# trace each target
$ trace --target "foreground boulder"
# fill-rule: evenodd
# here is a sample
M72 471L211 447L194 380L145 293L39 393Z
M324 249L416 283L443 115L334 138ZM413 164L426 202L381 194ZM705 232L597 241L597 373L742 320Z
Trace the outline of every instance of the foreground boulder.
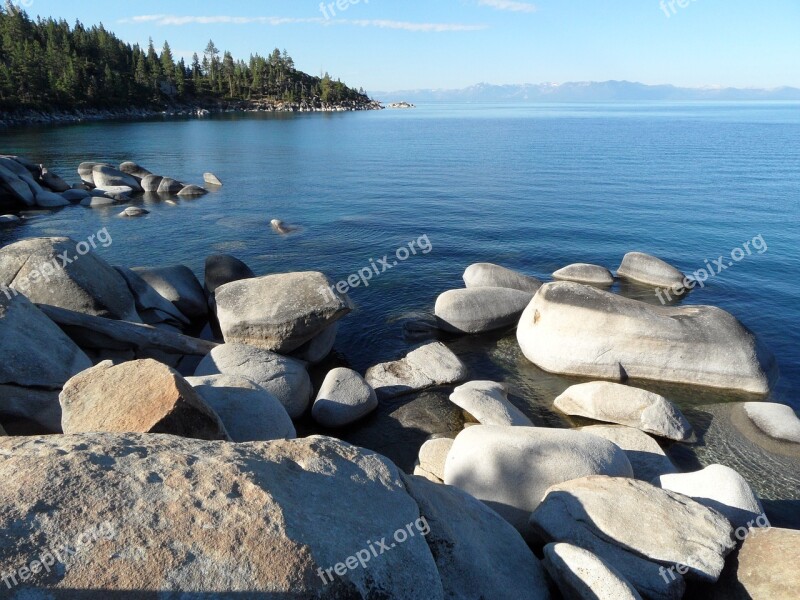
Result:
M546 569L556 583L564 598L571 600L641 600L641 596L629 582L615 569L590 552L579 547L563 543L545 545L544 552Z
M162 433L208 440L228 440L228 435L218 416L177 372L158 362L149 359L127 362L114 366L111 361L106 361L77 375L67 382L59 397L62 409L62 428L65 433L112 432Z
M617 477L590 476L555 485L547 490L544 500L531 516L531 525L538 536L546 541L565 541L582 547L580 531L584 530L600 539L614 544L628 552L669 567L683 566L687 577L715 582L722 572L725 557L735 546L731 525L723 516L685 496L661 489L641 481ZM620 569L620 565L613 561L609 563Z
M362 418L376 409L378 405L378 399L376 393L358 373L350 369L344 368L337 368L330 371L324 379L312 408L312 415L315 421L324 427L335 428L345 426Z
M633 469L634 478L644 481L651 482L661 475L675 473L677 469L656 441L641 430L629 427L616 425L594 425L578 428L583 432L593 434L608 440L618 446L624 451L630 462Z
M800 420L792 408L786 405L765 402L765 403L750 402L744 403L742 407L745 413L758 429L773 439L791 443L800 444Z
M91 252L78 256L77 243L69 238L58 237L54 238L34 238L15 243L0 249L0 286L12 287L25 295L34 303L50 305L96 316L140 322L135 309L134 299L123 278L100 257Z
M614 283L614 278L610 271L604 267L585 263L576 263L563 268L553 273L553 278L557 280L571 281L585 284L605 287L610 286Z
M271 393L248 379L223 375L214 375L203 377L190 377L186 380L212 409L217 413L231 438L235 442L267 441L281 439L294 439L297 435L291 419L282 404Z
M444 479L444 472L447 456L453 445L454 441L452 438L441 437L426 441L421 447L419 451L418 461L414 469L414 475L421 476L437 483L443 483Z
M192 319L205 317L208 313L205 295L199 282L192 271L184 265L175 265L166 267L154 268L136 267L131 269L136 273L165 298L169 301L183 314Z
M0 564L25 566L48 549L79 545L79 556L58 567L58 577L41 570L23 581L17 572L15 593L67 600L90 594L106 598L147 589L147 595L237 596L251 598L383 598L395 600L443 600L442 577L422 531L419 505L407 492L398 469L385 458L329 438L314 437L301 440L240 444L200 441L160 435L89 434L38 438L1 438L0 443L0 504L0 530L15 532L0 538ZM394 534L409 525L416 534L396 544ZM382 551L375 539L397 546Z
M592 382L571 386L553 402L555 407L566 414L633 427L652 434L678 441L684 441L690 438L692 433L691 426L679 410L664 397L641 389L609 382Z
M477 263L468 267L465 271L463 278L467 288L486 287L496 287L514 289L527 292L534 293L542 286L543 282L534 277L528 276L503 267L489 263Z
M677 289L685 286L686 279L685 275L675 267L656 257L641 252L632 252L625 255L621 264L617 271L617 275L624 278L655 287Z
M465 379L468 374L468 369L460 359L441 342L433 342L422 346L412 351L403 359L374 366L367 370L365 377L366 381L376 392L379 398L390 398L435 386L457 383Z
M313 391L310 378L303 364L299 361L258 348L242 344L224 344L214 349L201 362L194 373L196 377L215 375L227 375L247 378L268 391L276 397L293 419L300 417L308 408Z
M433 483L417 477L407 476L405 480L408 492L417 502L427 530L425 538L435 559L444 590L444 597L449 599L484 598L498 600L546 599L550 597L543 568L517 531L485 505L458 489Z
M480 424L489 425L514 426L533 426L532 421L507 399L508 391L505 384L488 381L474 381L458 386L450 396L450 400L475 418Z
M542 500L547 489L552 485L585 476L602 474L617 477L632 477L631 465L622 450L613 444L599 437L575 431L528 427L505 427L478 425L462 431L456 438L445 465L445 483L461 489L487 504L523 533L527 532L529 516Z
M477 334L509 327L516 324L532 297L531 293L508 288L492 287L477 287L473 288L448 290L437 298L434 312L441 329L454 333Z
M733 524L734 528L760 526L756 522L765 512L759 500L745 479L734 470L724 465L714 464L696 472L668 474L658 477L654 483L662 488L690 497L702 504L719 512Z
M555 373L624 381L626 377L688 384L766 394L770 388L770 372L774 367L774 357L759 344L754 334L727 312L711 306L658 307L618 296L596 288L570 282L557 282L544 285L523 313L517 331L517 339L525 356L542 369Z
M331 286L331 282L324 274L317 272L302 272L272 275L232 282L216 289L215 296L217 315L225 341L245 343L276 352L287 353L297 349L351 311L351 304L346 295L340 294Z

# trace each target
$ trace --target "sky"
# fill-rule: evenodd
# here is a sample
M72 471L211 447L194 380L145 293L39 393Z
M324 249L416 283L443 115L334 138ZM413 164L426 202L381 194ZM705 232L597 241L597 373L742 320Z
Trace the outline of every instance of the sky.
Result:
M460 88L479 83L508 84L553 82L623 80L694 87L719 86L772 88L786 85L800 87L800 3L796 0L521 0L324 0L269 0L229 2L152 0L129 2L99 2L95 0L14 0L34 16L51 16L90 25L101 23L127 42L146 45L151 36L159 50L166 38L175 54L189 59L194 51L201 54L209 39L238 58L285 48L301 70L317 75L325 71L354 87L363 87L371 92L431 88Z

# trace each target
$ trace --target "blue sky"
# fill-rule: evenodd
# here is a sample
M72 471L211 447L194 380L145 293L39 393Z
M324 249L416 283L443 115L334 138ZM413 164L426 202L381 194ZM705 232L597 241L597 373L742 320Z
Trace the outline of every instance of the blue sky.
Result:
M95 0L14 0L32 15L52 16L94 24L101 22L127 42L146 44L151 35L159 48L167 38L176 54L190 57L193 51L200 53L211 37L219 48L231 50L236 57L247 58L251 52L268 53L273 47L286 48L301 69L317 75L324 70L356 87L386 91L419 88L458 88L481 82L503 84L624 79L652 84L663 83L691 86L775 87L785 85L800 87L800 3L795 0L646 0L364 0L333 0L334 8L320 9L320 0L269 0L238 2L139 0L132 2L99 2ZM336 1L343 3L345 10L336 9Z

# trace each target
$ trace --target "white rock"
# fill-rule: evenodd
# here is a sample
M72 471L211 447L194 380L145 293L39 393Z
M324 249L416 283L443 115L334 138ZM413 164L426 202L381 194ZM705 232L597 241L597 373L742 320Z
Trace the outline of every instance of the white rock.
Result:
M674 465L654 439L638 429L617 425L594 425L577 428L581 431L602 437L619 446L626 454L633 468L634 478L645 481L651 482L660 475L673 473L677 471Z
M621 264L617 271L618 276L652 286L663 288L676 288L684 285L686 278L684 274L675 267L656 257L641 252L632 252L625 255Z
M743 404L743 409L747 415L759 429L767 435L775 439L800 444L800 420L791 407L775 403L748 402Z
M576 263L563 268L553 273L553 278L557 280L563 280L599 286L611 286L614 282L614 278L610 271L604 267L585 263Z
M463 278L467 288L480 287L498 287L514 289L534 293L540 288L543 282L534 277L528 276L503 267L489 263L476 263L466 268Z
M592 553L577 546L564 543L554 543L545 546L544 551L546 569L556 583L565 599L570 600L641 600L641 596L629 582L613 567Z
M98 188L105 189L109 187L126 186L137 192L141 192L142 190L139 180L131 175L124 173L116 168L104 165L95 165L92 169L92 176L93 184Z
M476 334L513 326L518 322L520 316L532 299L532 293L507 288L493 287L476 287L472 288L450 290L440 295L437 299L434 311L441 330L457 333Z
M504 384L487 381L473 381L457 387L449 397L452 402L470 414L480 423L484 425L519 426L533 426L532 421L507 399L508 390Z
M223 185L220 179L212 173L208 172L204 174L204 182L210 185L221 186Z
M376 393L358 373L350 369L344 368L337 368L328 372L320 388L312 409L312 415L316 422L325 427L333 428L342 427L358 420L369 414L378 407L378 401Z
M426 441L419 450L418 460L414 474L422 476L442 484L444 480L444 473L447 456L453 445L454 440L450 438L437 438Z

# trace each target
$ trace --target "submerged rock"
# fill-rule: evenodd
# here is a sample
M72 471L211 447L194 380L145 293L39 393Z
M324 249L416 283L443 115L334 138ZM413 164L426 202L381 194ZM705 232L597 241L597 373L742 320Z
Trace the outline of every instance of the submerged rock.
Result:
M375 410L379 404L376 393L358 373L350 369L344 368L337 368L330 371L323 382L318 393L312 409L312 415L315 421L324 427L335 428L341 427L357 421Z
M553 273L553 278L557 280L571 281L585 284L605 287L610 286L614 283L614 278L610 271L604 267L585 263L576 263L563 268Z
M133 218L138 217L142 217L151 213L147 210L140 207L128 207L118 215L121 217L131 217Z
M453 384L464 380L468 374L468 369L460 359L441 342L432 342L419 347L412 351L403 359L374 366L367 370L365 379L376 392L379 398L389 398L439 385Z
M666 288L676 288L683 287L686 281L686 276L675 267L656 257L641 252L632 252L625 255L621 264L617 271L617 275L624 278L655 287Z
M490 287L477 287L473 288L449 290L438 297L435 307L435 313L440 328L450 332L471 334L482 333L515 325L519 320L520 316L532 299L531 293L508 288Z
M484 425L519 426L533 426L532 422L507 399L508 390L505 384L488 381L474 381L458 386L450 396L451 401L474 417L478 422Z
M633 469L634 478L644 481L651 482L661 475L675 473L677 469L656 441L650 436L638 429L617 425L593 425L577 428L581 431L602 437L617 445L624 451L630 462Z
M592 553L577 546L564 543L552 543L544 547L545 568L557 585L564 598L571 600L641 600L641 596L629 582L613 567Z
M178 196L183 197L197 197L202 196L208 193L208 191L201 187L196 185L187 185L182 188L177 194Z
M514 289L534 294L544 283L535 277L525 275L503 267L489 263L476 263L466 269L463 276L464 281L467 288L488 287L496 287Z

